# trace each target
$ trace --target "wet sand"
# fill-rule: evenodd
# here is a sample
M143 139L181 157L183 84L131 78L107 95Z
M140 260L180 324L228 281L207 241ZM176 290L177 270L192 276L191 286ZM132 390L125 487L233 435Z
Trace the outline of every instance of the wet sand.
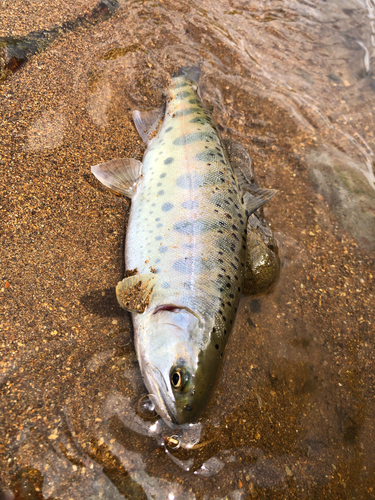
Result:
M302 127L281 104L250 85L254 75L240 58L211 33L192 21L193 6L161 3L159 8L147 3L125 5L106 23L62 34L46 51L36 56L0 86L2 118L0 163L2 191L1 300L0 375L0 498L136 498L168 498L169 490L180 499L315 498L373 498L375 489L374 320L374 243L365 231L354 232L333 208L332 200L311 181L310 155L325 146L321 138ZM201 447L167 453L135 414L139 398L145 393L134 350L131 319L117 306L114 289L124 272L123 248L130 201L105 191L91 175L89 166L120 156L141 159L144 147L131 121L132 109L160 106L169 77L181 63L193 62L191 47L185 58L181 45L181 18L187 34L200 50L199 57L207 61L202 70L202 97L214 106L213 116L225 136L241 142L251 154L260 186L279 189L277 197L264 210L279 242L282 268L279 282L270 294L242 299L217 388L202 419ZM13 36L61 22L68 15L82 14L93 2L76 3L73 11L55 1L44 16L29 3L27 19L19 14L19 4L8 5L5 14L6 33ZM217 60L228 66L227 74Z

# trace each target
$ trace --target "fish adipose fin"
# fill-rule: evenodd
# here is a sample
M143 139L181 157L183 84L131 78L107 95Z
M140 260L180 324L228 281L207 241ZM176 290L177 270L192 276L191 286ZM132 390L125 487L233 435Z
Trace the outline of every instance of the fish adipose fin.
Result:
M115 191L131 198L135 193L142 174L142 164L140 161L130 158L124 158L122 159L116 159L108 162L95 165L91 167L91 171L98 180L107 187Z
M243 197L243 201L245 208L249 215L254 212L262 206L274 196L277 192L277 190L271 189L264 189L253 186L252 185L251 189L246 192Z
M134 123L137 130L144 143L148 144L152 140L154 132L158 129L159 124L164 114L165 110L165 104L159 108L149 111L139 111L137 110L132 113Z
M155 274L149 273L151 274L141 274L128 277L119 282L116 287L116 296L120 306L130 312L135 313L143 313L148 306L152 291L156 283L157 277Z

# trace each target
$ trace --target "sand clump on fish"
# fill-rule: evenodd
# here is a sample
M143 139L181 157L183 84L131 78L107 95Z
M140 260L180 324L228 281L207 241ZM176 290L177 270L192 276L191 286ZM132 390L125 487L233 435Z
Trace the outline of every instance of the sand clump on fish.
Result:
M92 167L92 172L106 186L131 198L131 209L125 244L125 262L127 270L137 270L136 274L128 272L116 289L117 298L121 306L132 313L136 351L143 379L158 414L171 426L193 423L199 418L214 387L218 371L235 318L240 297L244 289L248 293L264 292L275 280L278 272L276 246L269 228L258 210L277 192L272 189L259 189L251 168L251 158L241 146L224 143L210 115L200 100L195 70L186 69L172 79L167 94L165 108L145 112L135 111L133 117L137 130L147 146L142 162L132 159L117 159Z

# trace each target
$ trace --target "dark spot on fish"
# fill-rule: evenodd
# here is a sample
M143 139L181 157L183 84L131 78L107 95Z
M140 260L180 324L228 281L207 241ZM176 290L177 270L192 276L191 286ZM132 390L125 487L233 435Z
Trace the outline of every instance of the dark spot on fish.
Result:
M225 214L228 219L232 219L232 216L229 214L227 213Z
M171 127L169 127L165 130L165 134L166 133L172 130L174 128L170 126Z
M169 203L164 203L161 208L162 208L162 211L166 212L172 209L173 208L173 204Z
M174 158L170 157L168 157L168 158L164 160L164 164L167 165L171 164L174 160Z
M185 405L185 407L184 407L186 411L192 411L192 407L189 405Z
M159 228L160 228L164 225L162 223L158 223L156 227Z
M164 194L164 190L160 190L160 192L159 190L157 194L160 196Z
M166 177L166 173L162 173L160 176L160 178L162 178ZM171 126L170 128L172 128Z
M234 263L231 263L231 266L237 271L238 268L237 267Z
M160 182L156 184L158 185L157 186L159 187L163 184Z
M168 249L168 247L166 246L160 246L159 248L159 252L162 253L166 253Z
M195 155L195 159L198 161L207 162L214 160L217 154L215 150L209 149L207 149Z
M215 346L216 349L219 349L219 345L217 343Z
M162 236L158 236L154 238L156 239L155 240L159 241L162 240Z
M230 295L230 298L234 299L232 298L234 298L234 294L232 292Z

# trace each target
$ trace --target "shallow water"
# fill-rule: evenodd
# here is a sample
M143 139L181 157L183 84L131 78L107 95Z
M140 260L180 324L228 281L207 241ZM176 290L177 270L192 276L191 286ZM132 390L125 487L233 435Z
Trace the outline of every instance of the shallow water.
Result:
M309 1L254 1L204 2L121 2L115 16L99 25L81 27L60 37L1 86L3 119L1 155L4 227L1 261L3 265L1 355L0 498L110 499L154 499L342 498L369 499L375 496L374 303L375 193L374 189L375 7L373 0ZM242 144L251 153L260 186L279 189L278 195L264 210L277 239L282 267L279 281L269 294L242 299L216 390L200 422L182 434L180 448L173 450L165 444L171 433L161 421L146 421L137 415L138 401L145 392L134 350L130 318L117 306L113 288L123 274L123 241L129 207L128 201L105 192L91 176L89 166L115 157L132 156L140 159L144 148L131 122L131 110L159 106L170 75L180 66L201 63L201 93L223 135Z

